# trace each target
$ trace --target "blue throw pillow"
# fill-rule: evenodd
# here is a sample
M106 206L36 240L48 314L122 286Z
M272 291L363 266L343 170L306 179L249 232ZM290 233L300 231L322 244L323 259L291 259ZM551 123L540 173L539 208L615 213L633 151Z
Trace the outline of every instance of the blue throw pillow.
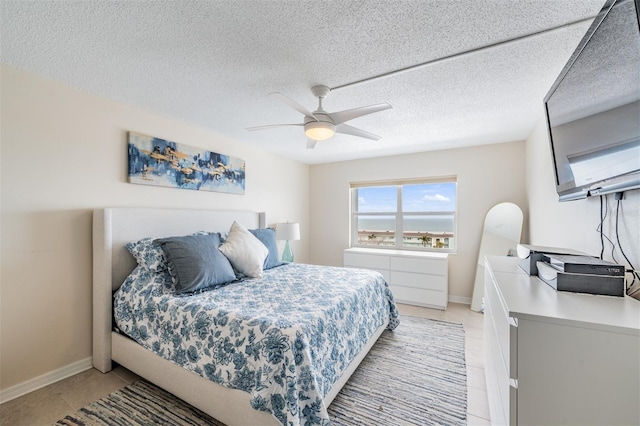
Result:
M275 228L263 228L261 229L253 229L249 230L252 234L262 242L267 248L269 252L265 260L264 264L263 269L269 269L284 264L279 260L278 249L276 239Z
M225 256L219 251L220 239L218 234L209 234L207 235L195 235L165 238L155 240L156 244L160 245L164 251L169 264L169 270L175 284L177 293L191 293L216 287L237 280L231 265Z

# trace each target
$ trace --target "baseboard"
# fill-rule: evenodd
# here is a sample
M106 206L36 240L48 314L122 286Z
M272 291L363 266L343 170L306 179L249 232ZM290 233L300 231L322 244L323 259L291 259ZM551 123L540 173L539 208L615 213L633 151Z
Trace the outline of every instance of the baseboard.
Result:
M0 390L0 404L11 400L64 379L92 368L92 357L81 360L26 381L10 387L6 389Z
M457 303L471 305L471 298L467 297L453 296L449 296L448 299L449 302L453 303Z

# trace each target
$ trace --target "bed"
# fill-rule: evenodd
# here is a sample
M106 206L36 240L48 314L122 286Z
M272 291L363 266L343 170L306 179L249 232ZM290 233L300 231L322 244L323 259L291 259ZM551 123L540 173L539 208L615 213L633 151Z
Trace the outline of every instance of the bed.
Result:
M241 390L230 384L235 379L230 372L214 367L209 375L195 364L191 367L188 361L205 356L202 345L192 345L193 352L184 354L179 360L166 354L157 341L148 345L134 333L135 340L115 327L113 298L116 290L125 285L140 271L134 258L125 247L127 243L149 237L157 238L198 233L204 231L224 233L235 222L241 223L247 228L265 228L266 221L264 213L245 211L224 211L136 208L109 208L94 210L93 231L93 362L95 369L108 373L116 362L228 425L324 424L328 422L326 409L384 330L395 326L398 314L385 282L376 284L384 289L375 291L387 293L388 305L377 314L378 324L366 326L350 316L342 322L358 324L354 332L362 342L350 354L332 353L336 363L328 363L326 354L322 375L316 371L312 377L305 373L313 371L320 356L312 338L300 344L309 354L305 360L294 352L296 365L283 363L288 370L282 377L293 376L293 380L281 383L271 375L264 374L266 385L257 390ZM202 294L210 298L207 305L221 310L228 318L220 322L240 324L251 331L250 339L273 337L273 333L279 333L271 324L280 322L291 339L284 345L292 348L297 345L294 334L306 329L307 323L291 324L283 317L266 319L260 303L251 303L236 313L232 308L242 296L238 294L238 286L229 285L222 288L219 293L207 292ZM259 288L276 288L277 283L298 279L298 284L293 284L301 295L287 306L294 314L301 299L311 299L308 286L325 287L311 281L316 276L328 281L328 277L342 277L345 269L309 265L289 264L265 271L263 279L250 279L242 282L242 286L253 289L257 301L265 292ZM318 298L318 308L306 310L328 312L332 306L346 303L337 299L323 303ZM236 328L236 349L245 355L252 351ZM322 319L313 321L314 328L331 329L336 335L337 326L326 326ZM375 273L363 271L348 271L353 280ZM190 295L176 303L189 309L192 300ZM271 391L293 397L284 400L268 396ZM266 367L257 367L250 372L254 378L256 370L260 375ZM280 393L276 391L278 383L284 387ZM280 303L276 298L269 302L275 305ZM180 319L186 323L188 313ZM218 344L210 341L210 349ZM372 309L363 305L361 309ZM264 332L264 336L254 336Z

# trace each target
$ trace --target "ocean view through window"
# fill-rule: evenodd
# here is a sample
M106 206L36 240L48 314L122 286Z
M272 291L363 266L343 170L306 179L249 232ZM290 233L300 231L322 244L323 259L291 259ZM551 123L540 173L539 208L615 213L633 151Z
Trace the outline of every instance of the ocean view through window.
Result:
M351 247L361 247L453 252L456 247L456 189L457 183L455 178L446 178L379 183L359 183L351 184Z

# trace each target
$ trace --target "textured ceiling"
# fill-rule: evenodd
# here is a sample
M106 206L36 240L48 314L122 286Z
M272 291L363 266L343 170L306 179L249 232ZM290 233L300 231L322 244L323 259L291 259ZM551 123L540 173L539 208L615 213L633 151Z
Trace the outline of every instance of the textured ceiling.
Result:
M1 62L105 97L198 126L275 153L310 164L526 139L542 116L542 100L605 0L471 0L425 1L416 0L328 1L251 0L223 1L0 1ZM393 109L356 119L347 123L383 137L378 142L341 134L317 144L314 150L306 150L306 139L300 126L249 132L246 127L303 121L303 116L267 94L280 91L313 112L318 105L309 88L318 83L334 88L323 104L330 112L383 102L392 103ZM367 79L423 63L430 64L371 80Z

